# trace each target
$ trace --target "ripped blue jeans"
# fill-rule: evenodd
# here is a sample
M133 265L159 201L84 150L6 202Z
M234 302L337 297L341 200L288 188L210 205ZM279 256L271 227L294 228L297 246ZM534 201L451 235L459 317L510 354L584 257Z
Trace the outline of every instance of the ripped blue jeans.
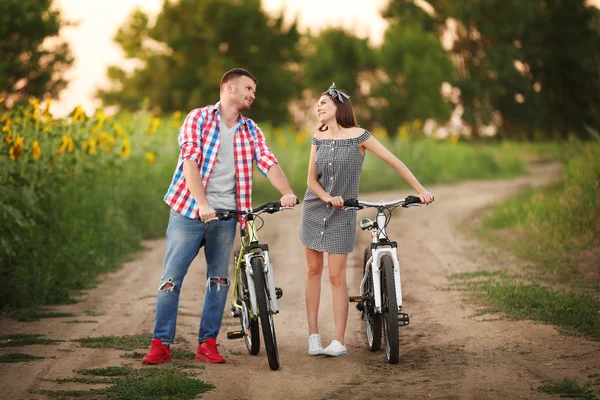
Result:
M191 263L203 246L207 265L206 270L207 284L205 297L198 336L198 341L202 342L209 338L217 338L221 325L225 305L230 284L229 275L229 265L236 232L236 220L218 221L206 224L199 220L192 220L172 210L171 211L166 237L166 254L164 262L164 268L159 287L157 299L154 332L154 338L161 339L164 344L172 344L175 338L178 307L180 294L183 282Z

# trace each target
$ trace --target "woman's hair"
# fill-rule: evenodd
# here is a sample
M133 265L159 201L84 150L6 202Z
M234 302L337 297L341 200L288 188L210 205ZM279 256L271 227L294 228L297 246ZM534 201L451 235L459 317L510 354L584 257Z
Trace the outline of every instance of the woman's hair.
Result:
M344 128L356 127L358 124L356 117L353 110L352 104L349 98L345 98L343 103L336 100L327 92L323 92L321 96L328 95L337 107L335 116L337 124ZM321 131L325 131L329 128L323 123L318 130Z

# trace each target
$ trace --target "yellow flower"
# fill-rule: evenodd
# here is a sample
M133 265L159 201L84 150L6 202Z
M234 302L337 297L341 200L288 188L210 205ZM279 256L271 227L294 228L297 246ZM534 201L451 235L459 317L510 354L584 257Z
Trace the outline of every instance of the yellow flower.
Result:
M460 136L460 135L455 133L450 136L450 139L451 143L456 144L459 142Z
M423 124L421 120L419 119L417 119L413 121L413 127L415 131L418 131L422 128Z
M116 139L114 135L110 135L107 140L107 142L105 146L104 147L105 152L111 152L116 142Z
M108 133L106 131L102 131L99 135L97 139L97 145L98 147L102 147L102 146L108 137Z
M410 134L410 130L409 125L408 123L403 123L399 129L399 135L401 140L404 141L408 139Z
M119 153L119 156L123 158L127 158L129 156L130 152L130 143L128 138L124 137L123 140L123 145L122 149Z
M0 97L0 104L2 104L4 102L5 98L4 97Z
M149 152L145 154L145 159L149 165L152 165L154 163L155 159L155 154L153 152Z
M160 124L160 118L153 118L151 125L147 131L146 133L149 135L153 135L157 130Z
M22 155L24 151L24 139L22 136L18 136L13 146L12 145L9 151L9 155L11 160L14 161L20 158Z
M89 155L94 155L96 152L96 140L93 138L89 138L87 142L85 143L84 147L86 148Z
M39 146L39 142L36 140L35 140L32 145L32 152L34 160L38 160L40 157L41 153L41 149Z
M387 131L383 128L377 128L373 130L373 136L374 136L379 139L382 139L387 137L388 135Z
M303 130L296 135L296 145L300 146L304 144L305 141L308 136L308 134L307 132Z
M63 135L62 139L62 143L60 147L55 151L58 153L62 153L66 151L66 152L71 153L73 150L73 138L67 135Z
M39 119L39 100L36 98L30 98L29 100L29 104L32 106L33 110L33 117L35 120Z
M181 119L182 113L179 111L175 111L173 115L173 128L178 130L181 124Z
M49 97L45 102L45 109L43 115L45 118L49 118L51 116L50 112L50 108L52 100Z
M115 132L119 137L124 138L126 137L126 134L122 126L118 123L117 123L115 124L114 124L113 128L115 131Z
M73 121L71 122L76 122L80 120L84 120L86 117L85 113L80 105L77 105L75 109L71 120Z

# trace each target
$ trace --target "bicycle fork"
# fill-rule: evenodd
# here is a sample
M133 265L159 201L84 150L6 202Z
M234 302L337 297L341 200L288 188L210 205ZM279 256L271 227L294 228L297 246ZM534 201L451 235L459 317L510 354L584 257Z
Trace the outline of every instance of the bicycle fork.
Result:
M277 300L282 296L282 290L275 287L275 279L272 265L269 258L268 251L264 251L259 254L246 254L245 257L246 266L245 271L247 279L252 314L256 316L258 313L258 308L256 300L256 292L254 282L254 270L248 267L252 265L251 260L255 257L260 257L263 261L263 270L266 281L266 287L268 290L268 296L270 300L271 308L273 314L279 313L278 302Z

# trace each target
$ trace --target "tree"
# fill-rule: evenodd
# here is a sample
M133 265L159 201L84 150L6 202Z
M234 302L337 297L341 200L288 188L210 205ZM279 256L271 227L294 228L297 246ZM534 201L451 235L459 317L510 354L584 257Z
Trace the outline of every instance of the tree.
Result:
M250 71L260 82L257 88L257 97L248 116L263 121L268 120L278 125L289 121L287 102L299 92L299 86L296 78L300 56L297 46L299 37L295 21L290 27L284 27L282 14L276 18L269 17L260 9L260 0L250 0L242 2L235 0L179 0L164 2L163 8L154 23L150 23L147 15L137 9L115 36L115 41L120 45L128 59L141 61L141 66L131 72L117 66L111 66L107 73L113 86L107 90L99 90L96 95L107 105L114 105L128 109L137 109L145 97L158 112L183 111L216 102L218 98L220 77L227 70L239 66Z
M499 112L503 118L502 133L511 136L529 134L537 129L566 136L571 130L585 136L585 125L600 126L600 76L599 72L600 46L600 31L598 27L598 9L585 5L586 0L537 0L524 2L519 0L429 0L436 16L433 30L440 34L449 33L445 22L454 21L457 27L450 32L455 35L451 51L459 76L455 84L461 91L461 102L465 110L463 118L476 129L491 122L493 113ZM389 8L398 13L403 9L397 5L407 0L392 0Z
M0 5L0 77L0 97L7 99L8 104L22 101L30 97L57 97L60 91L66 87L67 82L64 78L64 74L73 61L69 44L57 38L61 28L70 24L61 19L60 12L51 8L52 0L1 0ZM48 43L46 39L52 39L52 44Z
M377 121L385 127L389 134L395 134L399 126L406 121L431 118L441 120L449 119L451 109L450 104L442 98L441 87L444 82L452 83L454 70L447 54L442 47L440 39L434 29L434 19L424 10L408 0L391 1L383 14L390 24L386 32L379 56L380 76L374 86L372 94L376 108Z
M318 35L309 38L304 64L304 78L306 87L312 91L314 97L318 97L334 82L338 88L351 96L354 107L360 109L365 103L365 93L361 93L360 80L361 74L375 68L375 56L366 39L361 39L340 28L331 28L323 31Z

